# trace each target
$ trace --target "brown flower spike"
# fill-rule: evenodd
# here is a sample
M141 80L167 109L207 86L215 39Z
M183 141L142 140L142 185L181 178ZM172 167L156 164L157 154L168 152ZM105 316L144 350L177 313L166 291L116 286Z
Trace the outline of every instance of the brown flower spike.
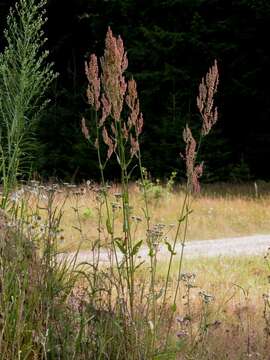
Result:
M140 108L138 96L137 91L137 87L136 83L134 79L132 79L128 81L128 88L126 98L126 102L130 110L130 114L128 119L128 123L129 129L131 129L133 125L134 126L137 138L140 134L141 134L143 126L143 117L141 112L140 114Z
M100 95L100 82L97 57L93 53L90 57L89 63L85 62L85 71L88 81L87 96L89 104L93 106L94 107L96 111L98 111L100 107L100 103L99 99Z
M199 86L199 94L197 98L197 105L203 119L203 123L201 132L202 136L207 135L210 131L213 125L217 122L218 116L217 107L213 108L214 104L214 95L216 94L219 81L219 76L217 62L215 59L214 65L211 67Z
M185 156L182 157L185 159L186 165L186 171L188 182L188 186L192 188L193 192L198 193L200 192L200 188L199 179L202 175L203 171L203 163L200 164L195 166L196 158L196 147L197 145L195 140L189 127L187 125L183 132L183 138L186 144Z
M81 125L82 132L86 139L89 140L90 137L88 127L87 129L85 118L82 118Z
M103 139L104 143L108 146L107 157L107 159L110 159L111 155L113 154L114 148L115 145L114 145L113 141L108 134L106 127L103 127L102 134Z
M216 106L213 110L214 102L214 95L216 94L219 81L219 75L218 71L217 62L215 61L214 65L211 67L199 86L199 94L197 98L197 105L202 117L203 123L202 121L201 135L206 136L210 131L213 126L216 122L218 118L218 114ZM186 144L185 156L181 156L185 159L186 165L186 171L188 182L189 187L196 193L200 192L200 188L199 179L203 173L203 163L196 165L197 145L195 140L189 127L187 125L183 132L183 138Z
M97 58L94 54L90 56L89 63L85 63L85 69L88 82L87 94L88 102L96 111L98 115L97 126L102 129L101 132L104 143L108 146L107 159L111 157L112 153L117 151L119 136L124 139L124 146L129 145L131 157L137 156L139 151L139 143L138 139L143 127L143 117L140 108L136 83L134 79L129 80L126 84L124 73L128 66L128 62L122 39L114 37L110 28L108 28L105 43L105 47L104 56L100 59L101 71L99 71ZM82 123L82 131L85 137L89 140L89 133L83 118ZM127 120L121 117L123 108L126 103L129 113ZM98 147L98 138L95 143Z
M119 37L116 39L113 35L111 29L109 28L106 36L105 45L105 50L104 55L101 59L101 64L102 72L101 79L105 94L108 101L111 105L111 110L112 116L116 121L120 121L120 117L123 106L123 101L127 86L123 74L126 69L127 69L128 63L127 57L124 48L122 39Z

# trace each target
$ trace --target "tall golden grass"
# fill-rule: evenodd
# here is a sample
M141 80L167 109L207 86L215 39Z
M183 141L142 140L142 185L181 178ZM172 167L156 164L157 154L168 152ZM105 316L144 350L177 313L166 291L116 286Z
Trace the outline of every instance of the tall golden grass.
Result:
M256 196L253 183L245 184L212 184L203 186L201 194L194 199L192 203L193 212L190 216L187 240L197 240L212 239L259 234L270 234L270 184L262 182L259 185L260 196ZM96 240L96 225L98 214L97 209L96 192L89 188L85 183L75 189L71 190L64 187L57 196L60 203L69 193L65 206L62 220L63 236L59 245L62 250L72 251L76 250L80 241L83 250ZM154 224L162 223L169 227L176 226L175 215L185 196L184 187L177 186L173 192L168 192L165 185L155 193L150 193L149 211ZM130 186L130 202L133 209L131 216L143 218L143 194L135 183ZM120 186L114 183L108 191L112 202L117 204L117 196L120 191ZM121 211L119 208L116 212L116 233L121 232ZM145 237L146 225L140 224L137 231L137 239ZM80 217L82 230L84 237L82 238L76 229L78 216ZM106 240L104 236L102 245L106 246ZM168 237L174 232L172 227ZM78 206L78 212L73 210Z

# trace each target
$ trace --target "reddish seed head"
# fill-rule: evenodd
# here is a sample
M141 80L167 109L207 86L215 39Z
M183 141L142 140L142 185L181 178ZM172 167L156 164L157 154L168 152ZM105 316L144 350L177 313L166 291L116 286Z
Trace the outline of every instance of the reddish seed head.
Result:
M128 92L126 98L126 102L128 106L131 111L134 109L137 99L137 90L136 81L133 79L132 79L128 81Z
M130 142L131 146L130 153L131 151L131 156L134 156L135 155L136 157L139 151L139 145L138 140L133 137L131 133L130 136Z
M186 144L185 154L184 158L186 163L186 172L188 180L188 184L192 187L193 192L197 193L200 192L200 188L199 179L202 175L203 171L203 162L199 165L195 166L196 156L196 142L189 127L187 125L183 132L183 138Z
M185 157L187 173L188 178L191 178L193 173L194 168L194 164L196 153L196 142L189 127L187 125L183 132L183 138L186 144Z
M216 60L214 64L209 70L209 71L203 79L199 87L199 94L197 98L197 105L200 112L203 120L201 132L201 136L206 136L210 131L213 126L216 122L218 118L217 108L213 108L214 104L214 95L216 94L219 81L219 75L218 70L217 63ZM200 192L200 188L199 179L202 175L203 171L203 163L195 166L196 158L196 142L192 135L191 131L187 125L183 133L183 138L186 144L185 156L181 156L186 160L186 168L188 183L192 188L194 192Z
M108 146L107 157L108 160L111 156L114 150L114 146L115 147L111 138L109 137L106 127L103 127L102 131L102 135L104 143Z
M144 122L142 113L140 113L140 115L136 124L136 131L137 135L140 135L142 131L143 125Z
M111 111L111 105L110 103L104 94L103 93L101 98L102 108L102 116L100 120L99 124L101 127L104 123L107 117L110 115Z
M202 176L203 172L203 163L199 164L200 165L195 166L192 176L192 182L193 190L195 193L199 193L200 191L200 187L199 178Z
M108 28L105 41L105 47L104 56L100 59L101 71L100 79L99 76L98 62L95 55L91 55L89 62L86 66L86 73L89 84L87 91L88 102L98 111L100 108L101 116L98 121L98 125L102 130L102 137L104 142L108 147L107 158L109 159L117 147L118 132L120 131L122 136L125 141L125 144L129 143L131 155L133 156L138 154L139 148L138 138L142 131L143 125L143 117L140 111L140 107L135 79L131 79L127 85L123 72L127 69L128 63L127 57L121 37L115 38L110 28ZM121 118L124 105L124 99L129 109L129 113L127 121ZM106 119L108 126L105 127ZM95 144L98 146L98 139ZM99 93L102 88L102 94Z
M88 141L90 137L89 132L89 131L86 125L85 118L82 118L81 123L81 129L83 134Z
M97 58L95 54L92 54L90 57L89 63L85 62L85 70L89 85L88 86L87 93L88 103L94 107L96 111L98 111L100 107L100 103L99 99L100 95L100 82L98 66Z
M128 140L128 134L129 136L128 130L126 126L126 123L124 123L122 127L122 133L125 140Z
M127 68L128 66L128 61L126 53L124 50L124 47L123 42L120 36L117 39L117 47L120 57L122 60L121 65L121 69L123 73Z
M217 61L215 61L213 66L211 67L199 86L199 94L197 98L197 105L203 119L202 130L201 132L203 136L207 135L210 131L213 125L217 122L218 116L217 107L213 108L214 102L214 95L216 94L219 81L219 76L217 64Z
M132 79L128 81L127 93L126 98L126 102L130 110L130 115L128 121L128 125L130 130L133 125L135 127L135 131L137 136L141 135L143 124L143 118L141 113L140 112L140 106L137 92L137 88L136 81Z
M124 95L126 91L126 83L124 78L123 73L126 69L128 64L127 59L126 53L124 51L123 41L120 37L117 39L114 37L110 28L108 28L105 43L105 48L104 55L101 60L102 74L101 78L103 87L106 97L111 105L111 110L113 118L119 122L123 106L123 101Z

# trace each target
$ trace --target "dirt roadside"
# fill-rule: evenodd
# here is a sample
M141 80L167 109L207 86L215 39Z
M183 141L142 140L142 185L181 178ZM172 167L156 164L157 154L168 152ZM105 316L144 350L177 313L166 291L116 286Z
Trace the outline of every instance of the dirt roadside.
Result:
M187 242L184 249L184 255L186 258L209 257L230 256L228 257L244 256L261 255L267 252L267 251L270 246L270 235L255 235L249 236L228 238L209 240L198 240ZM92 251L84 251L86 250L78 252L76 263L87 262L92 263L94 255ZM166 245L164 244L160 244L158 252L158 259L165 260L169 257L170 254ZM137 255L139 261L148 260L148 247L143 246ZM105 249L101 249L99 255L100 261L105 263L109 261L108 251ZM75 253L64 253L59 255L60 260L61 259L65 258L71 261L74 257ZM181 244L177 244L175 250L176 253L175 258L181 253ZM117 250L117 256L119 261L121 260L123 255Z

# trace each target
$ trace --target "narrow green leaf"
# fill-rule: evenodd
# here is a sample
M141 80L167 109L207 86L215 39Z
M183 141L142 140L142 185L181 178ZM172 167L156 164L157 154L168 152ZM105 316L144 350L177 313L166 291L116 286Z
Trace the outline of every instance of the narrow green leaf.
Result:
M120 238L116 239L114 239L114 241L116 244L118 248L121 252L122 254L127 255L127 250L124 244L122 243Z
M136 244L135 244L131 252L131 256L133 256L137 254L143 242L143 240L141 240Z
M153 257L154 256L154 252L153 248L150 248L149 251L148 255L150 256L148 257Z
M106 227L109 234L112 235L113 234L112 227L110 221L109 217L108 219L107 217L106 223Z
M181 218L180 217L178 221L179 223L184 221L193 211L194 210L188 210L186 214Z
M172 255L176 255L177 254L173 249L170 243L166 241L165 243L167 246L168 250Z
M139 267L145 263L145 261L140 262L138 265L135 266L134 271L135 272Z

